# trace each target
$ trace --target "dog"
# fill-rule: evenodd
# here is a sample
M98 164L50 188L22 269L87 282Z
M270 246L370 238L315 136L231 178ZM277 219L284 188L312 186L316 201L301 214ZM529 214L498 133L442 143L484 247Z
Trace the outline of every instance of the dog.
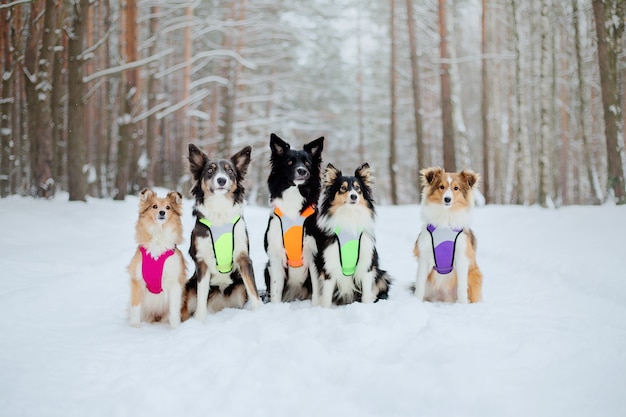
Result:
M379 269L379 258L376 248L374 228L375 224L375 212L372 191L373 178L369 164L365 163L356 169L353 176L343 176L341 172L331 164L327 165L323 177L323 187L318 226L322 233L322 237L318 243L319 252L315 260L319 274L322 306L327 307L355 302L371 303L383 299L387 299L392 280L385 270Z
M195 218L195 225L191 235L189 254L195 265L195 272L186 285L184 290L181 314L184 321L193 314L196 319L204 321L208 311L214 313L226 308L243 308L248 301L253 309L261 303L256 286L252 262L249 255L249 241L247 229L243 216L243 209L245 190L243 183L251 157L251 146L246 146L229 159L212 159L193 144L189 144L189 165L193 180L192 194L195 199L193 214Z
M321 189L321 179L320 174L324 137L320 137L304 145L302 150L295 150L286 142L272 133L270 139L271 156L270 161L271 166L268 182L270 204L272 208L264 238L264 246L268 259L264 274L267 291L266 296L270 302L287 302L298 300L312 299L312 304L317 305L319 301L319 289L313 286L311 275L317 275L313 259L317 251L314 236L317 232L316 220L317 214L317 204Z
M415 295L419 300L467 303L474 303L482 300L482 274L476 262L476 238L470 227L472 209L475 204L474 190L480 178L478 174L468 170L457 173L449 173L440 168L431 167L420 171L422 186L422 201L421 212L424 224L415 244L414 253L418 261Z
M182 253L177 247L182 241L182 195L174 191L169 192L165 198L159 198L155 192L150 189L143 189L140 193L138 219L136 223L136 239L138 246L127 269L130 275L131 293L130 324L138 328L142 320L152 322L168 317L170 327L175 328L181 323L180 313L182 289L185 283L186 275L185 261Z

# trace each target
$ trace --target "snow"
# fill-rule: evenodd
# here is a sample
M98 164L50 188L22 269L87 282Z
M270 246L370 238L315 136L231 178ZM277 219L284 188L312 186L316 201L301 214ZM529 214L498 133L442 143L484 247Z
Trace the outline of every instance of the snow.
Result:
M515 206L482 206L474 212L474 229L478 238L478 262L485 276L484 302L472 305L420 303L406 291L418 268L411 252L419 226L419 206L378 206L377 233L381 264L396 279L389 300L372 305L355 304L330 309L312 308L309 302L261 306L258 310L228 310L208 317L204 324L192 319L173 330L162 324L143 324L139 330L128 325L129 284L125 268L133 254L137 199L133 196L122 202L89 199L87 203L68 202L66 194L49 201L18 197L0 199L0 390L0 409L3 416L305 416L332 415L369 416L620 416L626 409L626 258L622 239L626 228L626 206L566 207L557 210ZM245 209L258 285L263 288L263 236L269 209L250 205ZM185 235L191 232L191 200L185 200Z

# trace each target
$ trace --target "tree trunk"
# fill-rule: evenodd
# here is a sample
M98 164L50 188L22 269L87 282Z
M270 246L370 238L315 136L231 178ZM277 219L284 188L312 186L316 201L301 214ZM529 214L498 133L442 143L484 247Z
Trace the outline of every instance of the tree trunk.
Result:
M621 91L618 81L619 75L617 61L617 57L622 52L621 39L624 28L624 19L626 15L626 6L623 0L593 0L593 7L598 46L597 46L605 127L608 167L608 187L613 193L618 204L626 204L626 189L622 162L623 142L621 127L622 110L621 105Z
M591 191L590 200L591 204L599 204L603 199L602 192L592 159L592 152L586 126L588 108L587 95L587 90L585 87L585 80L583 74L583 62L580 35L580 15L578 9L578 0L571 0L574 19L573 21L574 27L574 41L576 54L577 76L577 81L578 87L577 89L579 101L577 119L579 123L579 135L582 141L582 152L584 159L585 170Z
M68 44L68 135L68 175L69 197L70 201L86 201L86 179L84 168L86 161L86 156L83 129L84 104L83 59L85 21L90 4L90 0L81 0L72 3L72 35L69 39Z
M419 170L429 166L424 139L423 129L420 77L417 50L417 40L415 28L413 5L413 0L406 0L408 33L409 37L409 42L411 65L411 76L413 99L413 112L415 125L417 160L417 179L416 184L420 185L419 176ZM419 200L420 193L418 191L417 195Z
M132 120L133 113L138 94L137 90L138 70L134 68L125 71L122 76L122 86L121 90L122 96L120 108L119 137L118 150L115 200L124 200L128 192L131 169L130 164L135 162L131 161L132 148L136 133L135 125ZM132 62L137 60L137 41L138 37L137 24L137 7L136 0L126 0L120 13L125 17L120 21L124 28L124 34L121 38L123 50L122 54L126 62Z
M159 122L154 112L147 117L146 124L146 150L148 162L146 169L146 185L152 188L155 184L155 169L160 140L158 130ZM157 97L157 87L158 83L154 75L158 69L158 62L153 62L148 65L147 83L147 105L148 111L152 111L157 105L159 101ZM149 28L149 38L153 40L148 49L148 56L156 55L159 24L158 16L160 11L160 6L152 6L150 11Z
M392 204L396 205L398 203L396 177L395 178L396 158L396 100L396 64L397 60L396 58L397 50L395 34L395 0L391 0L390 3L391 10L390 15L390 33L391 45L390 68L390 98L391 102L390 125L389 150L388 168L389 168L391 200Z
M448 51L447 30L447 21L446 0L438 0L439 27L440 43L440 68L441 90L442 133L443 151L443 159L444 169L448 171L456 171L456 159L454 131L453 109L451 83L450 76L450 56Z
M0 71L3 75L0 86L0 190L0 198L10 194L10 178L12 162L11 157L15 149L11 144L11 138L13 134L11 127L12 105L14 98L14 93L12 87L13 81L13 55L11 51L11 24L7 21L8 12L8 8L2 8L0 11L0 21L4 23L0 27L0 49L3 53L0 57ZM6 4L8 0L3 0L1 4Z
M482 56L481 75L482 86L481 105L481 118L483 135L482 140L482 191L487 204L491 203L490 191L490 179L491 175L490 170L490 144L491 140L490 136L489 119L489 104L490 85L488 63L487 56L488 52L487 25L487 0L482 0L481 31L481 52Z
M541 0L540 27L541 34L540 75L540 126L538 164L538 203L543 207L547 207L549 198L548 193L548 141L551 140L550 121L550 89L548 83L548 77L550 72L549 49L549 41L548 39L550 27L548 12L548 0Z

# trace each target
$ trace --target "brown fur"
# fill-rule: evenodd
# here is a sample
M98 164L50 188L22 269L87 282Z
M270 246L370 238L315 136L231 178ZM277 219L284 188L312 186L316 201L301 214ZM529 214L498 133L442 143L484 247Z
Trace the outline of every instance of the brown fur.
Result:
M449 173L438 167L421 169L422 197L424 205L442 205L444 195L449 189L452 194L452 204L447 209L452 217L457 213L471 209L474 204L473 190L476 186L480 178L479 174L469 171L462 171L458 173ZM476 253L477 243L475 235L469 227L465 226L460 237L466 239L466 255L469 261L468 278L468 297L470 303L482 301L482 274L476 262ZM425 300L432 301L455 302L457 298L457 272L455 268L449 275L441 276L433 270L428 273L426 288ZM414 255L420 260L419 237L414 246Z
M179 273L174 279L176 285L180 286L181 291L186 279L185 272L185 262L182 253L175 245L182 243L182 197L179 192L170 191L165 198L158 197L155 192L149 189L145 189L140 192L139 215L136 225L136 239L138 246L132 259L127 269L130 275L131 309L139 307L141 311L141 318L148 321L159 321L166 316L167 309L160 309L154 310L142 305L147 291L146 284L141 275L142 255L139 247L147 248L167 230L168 236L167 242L172 244L167 249L174 249L175 253L166 262L173 260L178 263L177 269ZM171 277L163 276L163 293L156 295L165 297L166 290L165 283L171 281ZM165 220L157 221L159 211L165 212ZM174 328L178 323L171 320L170 325ZM136 326L140 323L131 323ZM163 269L165 275L167 269Z

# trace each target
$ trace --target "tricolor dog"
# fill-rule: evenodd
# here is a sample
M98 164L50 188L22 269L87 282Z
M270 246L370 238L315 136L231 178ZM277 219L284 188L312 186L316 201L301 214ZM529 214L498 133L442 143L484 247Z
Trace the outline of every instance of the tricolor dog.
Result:
M312 299L313 304L319 304L319 289L311 285L317 272L314 267L313 258L317 250L314 237L317 229L316 223L317 211L316 207L321 189L320 169L324 138L322 137L305 144L301 150L292 149L290 145L275 134L271 134L270 142L271 154L270 160L271 168L268 178L268 185L272 210L264 238L264 247L269 259L265 271L265 279L268 295L271 302L287 302L297 300Z
M482 301L482 275L476 263L476 239L470 227L471 212L475 203L474 190L480 175L470 171L462 171L458 173L449 173L440 168L428 168L420 171L423 186L421 214L424 224L415 244L414 253L418 261L418 268L414 295L421 300L465 303Z
M320 232L318 239L318 251L316 263L319 274L319 285L321 289L321 303L323 307L329 307L333 304L347 304L357 301L369 303L388 298L391 279L385 271L379 268L379 259L375 242L375 212L371 186L373 181L369 165L366 163L357 168L353 176L345 176L331 164L327 165L323 178L323 190L318 225Z
M245 189L243 183L251 157L251 147L246 146L229 159L212 159L193 144L189 144L189 162L194 184L191 192L195 199L194 209L195 223L191 236L189 253L195 264L195 272L186 285L183 298L182 315L183 320L194 314L195 318L204 321L208 311L217 312L225 308L243 308L248 300L253 308L261 304L256 286L252 262L249 255L249 242L247 229L243 216L243 208Z

